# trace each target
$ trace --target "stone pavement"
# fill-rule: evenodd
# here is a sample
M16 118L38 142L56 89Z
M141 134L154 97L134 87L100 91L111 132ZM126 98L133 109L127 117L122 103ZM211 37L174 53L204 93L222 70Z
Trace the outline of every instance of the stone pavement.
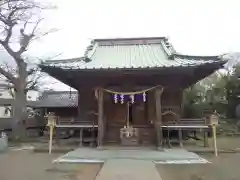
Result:
M121 159L110 159L105 162L102 168L97 176L95 180L162 180L162 179L159 174L155 167L155 165L152 161L146 160L141 160Z
M183 149L166 149L162 151L152 150L102 150L87 148L79 148L74 150L55 160L54 162L69 163L83 163L87 162L91 163L95 162L96 163L103 163L111 159L122 159L143 160L147 160L156 162L177 161L198 161L202 161L202 158L197 155L197 154L189 152Z

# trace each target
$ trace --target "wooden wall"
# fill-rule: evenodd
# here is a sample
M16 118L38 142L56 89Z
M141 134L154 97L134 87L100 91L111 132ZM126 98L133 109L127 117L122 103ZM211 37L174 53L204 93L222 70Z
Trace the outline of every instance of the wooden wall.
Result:
M104 143L107 144L112 144L110 143L119 144L120 142L120 128L126 127L127 111L127 107L126 103L122 104L118 103L116 104L114 103L112 94L104 92L104 114L105 124ZM153 124L156 118L156 102L154 90L147 92L147 99L146 103L143 102L134 108L132 114L134 118L133 119L134 127L139 128L140 140L141 138L140 144L154 144L156 139L155 131ZM161 102L162 106L162 112L165 112L167 110L172 110L178 114L182 113L181 112L182 91L175 89L165 89L162 94ZM93 111L97 113L98 112L97 105L97 100L94 93L94 90L89 91L80 91L80 96L81 96L79 104L79 117L83 118L85 114L89 111ZM162 118L164 122L172 119L172 116L163 116Z
M140 140L140 144L154 144L156 139L155 137L155 133L153 124L156 118L156 112L154 91L150 91L147 95L147 103L141 102L137 107L133 109L133 121L134 127L139 128ZM126 126L127 112L127 107L126 103L122 104L116 103L118 104L113 103L112 97L107 94L105 94L104 108L104 112L106 120L105 143L120 143L120 128ZM166 89L162 96L162 101L161 103L163 108L162 111L171 110L180 115L181 109L181 91L177 90L170 89ZM165 122L175 117L169 116L163 116L163 121Z
M162 113L164 114L165 112L170 111L171 111L178 115L176 116L172 114L167 114L162 116L162 120L164 124L167 124L169 120L170 121L177 121L178 119L181 115L182 97L182 91L177 89L167 89L163 92L162 97Z
M79 104L78 111L78 119L81 121L87 121L91 119L92 121L92 116L89 116L89 112L92 112L97 113L98 111L97 104L97 100L95 96L95 92L93 88L89 89L91 88L86 89L82 88L83 89L79 90L80 97L78 101L79 101L78 106ZM97 122L97 117L95 117L94 121Z

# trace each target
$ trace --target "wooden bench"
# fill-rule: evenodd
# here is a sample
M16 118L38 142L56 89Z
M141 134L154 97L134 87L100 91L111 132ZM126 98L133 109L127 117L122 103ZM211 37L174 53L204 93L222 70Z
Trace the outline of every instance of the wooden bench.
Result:
M181 131L193 131L196 138L196 132L198 129L201 133L202 130L204 133L204 146L208 146L207 131L208 133L209 128L206 118L179 118L178 115L173 112L170 111L168 112L163 113L163 116L167 115L171 115L174 117L169 121L163 122L163 124L161 127L163 128L163 135L166 140L168 144L168 146L171 146L170 140L171 132L175 131L178 137L180 146L184 146L182 144L182 140L183 132ZM164 131L165 128L166 131Z
M87 121L79 120L78 118L68 117L59 117L57 118L56 129L56 135L57 143L59 143L60 131L61 129L74 130L75 129L79 130L80 134L80 146L82 146L85 141L85 139L93 145L96 141L95 134L95 129L99 127L98 126L95 122L96 121ZM91 138L85 138L83 135L83 131L87 129L90 129L91 131Z

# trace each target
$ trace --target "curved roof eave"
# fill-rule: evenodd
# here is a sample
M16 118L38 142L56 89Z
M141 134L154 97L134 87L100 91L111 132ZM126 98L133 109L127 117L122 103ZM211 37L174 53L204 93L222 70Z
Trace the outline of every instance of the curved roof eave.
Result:
M222 59L222 55L208 56L193 55L187 55L178 53L174 53L173 56L176 57L177 57L185 59L194 59L199 60L197 59L206 60L211 60L209 59L214 60L220 60Z

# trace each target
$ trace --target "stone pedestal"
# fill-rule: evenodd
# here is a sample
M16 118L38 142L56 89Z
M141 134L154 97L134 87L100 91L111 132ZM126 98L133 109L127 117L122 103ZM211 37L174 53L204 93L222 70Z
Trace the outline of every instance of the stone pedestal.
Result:
M8 139L6 134L5 133L1 133L3 134L0 134L0 152L2 152L6 150L8 146Z

